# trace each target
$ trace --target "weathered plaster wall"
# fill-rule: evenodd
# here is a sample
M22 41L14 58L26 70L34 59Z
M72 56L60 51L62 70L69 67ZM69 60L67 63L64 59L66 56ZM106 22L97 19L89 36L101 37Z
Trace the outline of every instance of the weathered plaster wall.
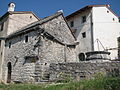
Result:
M78 42L79 42L79 44L76 48L77 54L81 53L85 53L87 51L92 51L92 45L91 47L92 42L91 33L91 9L90 9L86 10L86 11L74 16L67 20L67 21L70 26L70 22L73 21L74 22L74 26L70 28L74 29L72 30L76 29L75 36L76 37ZM86 22L82 23L82 17L85 16L86 16ZM86 32L84 33L86 33L86 37L84 38L83 39L82 33ZM79 59L78 60L79 62Z
M3 18L0 22L0 27L2 27L1 26L4 22L3 30L1 32L1 28L0 29L0 37L4 37L6 35L6 31L8 27L8 17Z
M86 62L72 63L60 63L56 64L54 63L50 65L50 81L52 81L63 80L66 76L70 77L69 76L73 78L73 80L89 79L91 79L98 75L100 75L100 73L107 76L119 76L120 74L120 62L118 61L114 62L95 62L97 63L93 62L94 63L90 62ZM62 77L64 78L61 78Z
M77 39L80 43L79 47L77 47L78 53L79 51L82 52L87 52L92 50L92 48L90 47L94 46L94 51L101 51L105 49L117 48L117 37L119 37L120 33L120 25L118 16L117 16L109 9L105 6L100 6L102 7L94 7L90 10L87 10L82 12L77 15L74 16L69 19L68 20L69 25L71 21L74 21L74 27L71 28L73 29L77 29L76 34L75 32L75 37L76 35ZM117 59L118 57L118 50L116 49L112 50L108 50L110 53L111 51L111 59ZM82 24L81 22L82 18L82 16L83 16L86 15L87 17L86 22ZM86 38L82 38L82 32L86 32ZM99 44L98 46L97 40L100 40ZM93 32L91 32L92 30L91 28L92 26L93 25ZM91 38L93 35L93 40L91 40ZM91 23L91 19L92 21L93 24L92 25ZM93 45L92 43L93 41ZM101 44L102 42L102 46Z
M119 37L120 33L120 25L118 17L114 14L106 7L93 7L93 27L94 43L94 49L95 51L100 50L101 50L101 51L105 49L116 48L118 47L117 38ZM111 58L112 59L117 59L118 57L118 50L116 49L112 50L107 50L112 53L110 54ZM96 43L96 39L99 39L102 44L102 45L100 44L99 43L99 48L97 42ZM104 48L102 47L103 44Z
M25 26L27 26L27 25L32 23L36 21L38 21L38 19L31 13L24 13L26 14L22 13L20 14L13 14L9 15L9 23L8 24L7 35L11 35L10 34L17 31L18 30L19 30Z

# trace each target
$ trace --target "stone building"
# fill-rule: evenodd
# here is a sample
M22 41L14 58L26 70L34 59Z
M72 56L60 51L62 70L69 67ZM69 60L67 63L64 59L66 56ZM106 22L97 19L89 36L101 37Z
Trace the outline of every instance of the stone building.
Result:
M97 63L96 64L89 62L83 62L79 63L78 54L82 52L82 53L86 51L83 50L88 50L89 51L93 50L93 43L92 32L94 23L91 21L94 20L92 15L94 15L91 11L93 7L97 7L93 9L95 9L99 7L103 7L102 10L109 7L107 6L88 6L66 17L65 19L62 11L58 11L58 12L52 15L42 19L39 19L34 13L26 11L22 11L18 12L14 11L15 7L15 3L10 3L9 5L8 12L1 17L0 18L0 81L7 83L14 82L18 83L21 82L43 82L50 81L48 80L54 81L61 72L70 74L74 77L89 77L89 75L92 75L100 70L105 68L103 66L108 67L106 68L112 67L112 63L110 61L110 65L106 63L101 64ZM77 28L73 26L77 24L78 24L81 16L85 17L82 17L83 21L84 21L82 25L80 25L84 27L79 27ZM118 24L118 19L109 9L105 9L110 13L110 17L113 16L115 20L116 24ZM113 63L115 68L119 66L120 65L116 62L114 63ZM87 72L86 76L81 72ZM72 29L71 31L71 29L68 24L73 28ZM75 19L77 21L71 21ZM86 49L86 45L87 46L89 47ZM73 30L74 28L74 33L73 35ZM84 16L85 13L87 16ZM68 23L67 23L66 18L68 21ZM90 17L87 19L85 18ZM118 30L118 26L117 29L115 30ZM94 72L91 74L89 73ZM116 69L119 70L119 68ZM89 69L88 71L86 70ZM80 12L80 16L79 15Z
M1 62L1 80L8 83L12 81L13 82L39 82L48 80L49 76L49 71L48 73L50 63L69 62L76 62L76 55L75 48L77 44L75 41L75 38L70 29L64 17L62 12L58 12L53 15L40 20L31 12L17 12L11 11L13 12L8 12L2 17L1 18L1 22L4 23L3 31L1 28L1 51L1 55L2 59L0 60Z
M118 57L118 53L117 46L118 48L117 39L119 36L120 32L120 28L119 17L111 10L110 5L89 5L85 7L84 7L79 10L75 12L74 12L66 17L68 23L72 29L72 30L76 37L78 42L80 42L77 48L78 55L80 55L80 56L86 53L86 52L97 51L109 51L110 53L111 59L117 59Z
M6 13L1 17L0 18L0 81L2 77L2 67L1 67L4 60L5 46L5 40L4 38L9 35L24 27L25 26L26 26L31 23L38 21L39 21L39 18L32 12L24 11L26 12L22 11L23 12L14 11L14 7L15 7L14 3L10 3L9 6L8 12Z

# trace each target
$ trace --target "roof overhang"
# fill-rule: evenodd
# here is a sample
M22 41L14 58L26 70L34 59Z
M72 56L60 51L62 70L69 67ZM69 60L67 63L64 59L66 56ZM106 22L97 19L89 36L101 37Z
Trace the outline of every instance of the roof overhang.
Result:
M85 11L94 7L107 7L114 15L118 17L113 11L110 7L110 5L87 5L89 6L84 7L79 10L78 10L67 16L66 17L67 20L72 17L77 15Z
M16 14L32 14L39 20L41 19L37 17L33 12L29 11L13 11L15 12L10 11L8 12L7 12L2 16L0 17L0 21L1 20L9 15Z

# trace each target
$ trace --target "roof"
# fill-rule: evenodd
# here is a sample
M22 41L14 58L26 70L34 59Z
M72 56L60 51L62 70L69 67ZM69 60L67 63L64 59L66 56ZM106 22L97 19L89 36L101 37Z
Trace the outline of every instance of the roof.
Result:
M107 7L114 15L118 17L113 11L110 7L110 5L90 5L86 6L82 8L79 10L78 10L67 16L66 15L66 19L68 19L76 15L77 15L82 12L92 8L93 7Z
M1 20L11 14L30 14L30 13L34 15L39 21L41 19L37 17L33 12L29 11L13 11L15 12L10 11L8 12L7 12L2 16L0 17L0 21Z
M29 31L32 31L36 29L31 29L33 27L33 28L38 28L35 26L42 25L43 23L45 23L61 15L63 16L63 13L62 12L57 12L57 13L55 13L54 15L45 18L38 21L37 21L24 27L18 31L6 37L6 39L12 38L10 38L18 35L24 33L24 32L29 32ZM52 34L51 31L48 30L45 31L50 35L55 37L55 35ZM57 40L61 42L57 36ZM71 42L74 45L74 42ZM71 35L73 35L71 31ZM74 38L75 41L75 38ZM67 24L67 23L66 23ZM67 25L68 26L68 25ZM40 28L40 27L39 28ZM70 28L69 29L70 29ZM73 36L74 37L74 36ZM75 44L76 44L76 43ZM71 45L71 44L70 45Z

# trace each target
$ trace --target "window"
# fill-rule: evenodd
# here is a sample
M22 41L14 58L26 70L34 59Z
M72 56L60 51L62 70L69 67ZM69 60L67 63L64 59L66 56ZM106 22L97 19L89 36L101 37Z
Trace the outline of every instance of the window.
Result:
M3 22L0 26L1 26L1 29L0 30L3 31L4 25L4 24Z
M11 42L9 42L9 48L11 48Z
M113 20L114 21L115 21L114 17Z
M82 16L82 23L86 22L86 16Z
M25 41L27 44L28 40L28 35L26 35L25 37Z
M85 57L84 53L81 53L77 56L79 57L79 61L85 61Z
M32 17L33 16L30 16L30 20Z
M83 32L82 35L83 38L86 38L86 32Z
M109 11L106 12L109 13Z
M74 21L71 21L70 23L70 27L74 27Z

